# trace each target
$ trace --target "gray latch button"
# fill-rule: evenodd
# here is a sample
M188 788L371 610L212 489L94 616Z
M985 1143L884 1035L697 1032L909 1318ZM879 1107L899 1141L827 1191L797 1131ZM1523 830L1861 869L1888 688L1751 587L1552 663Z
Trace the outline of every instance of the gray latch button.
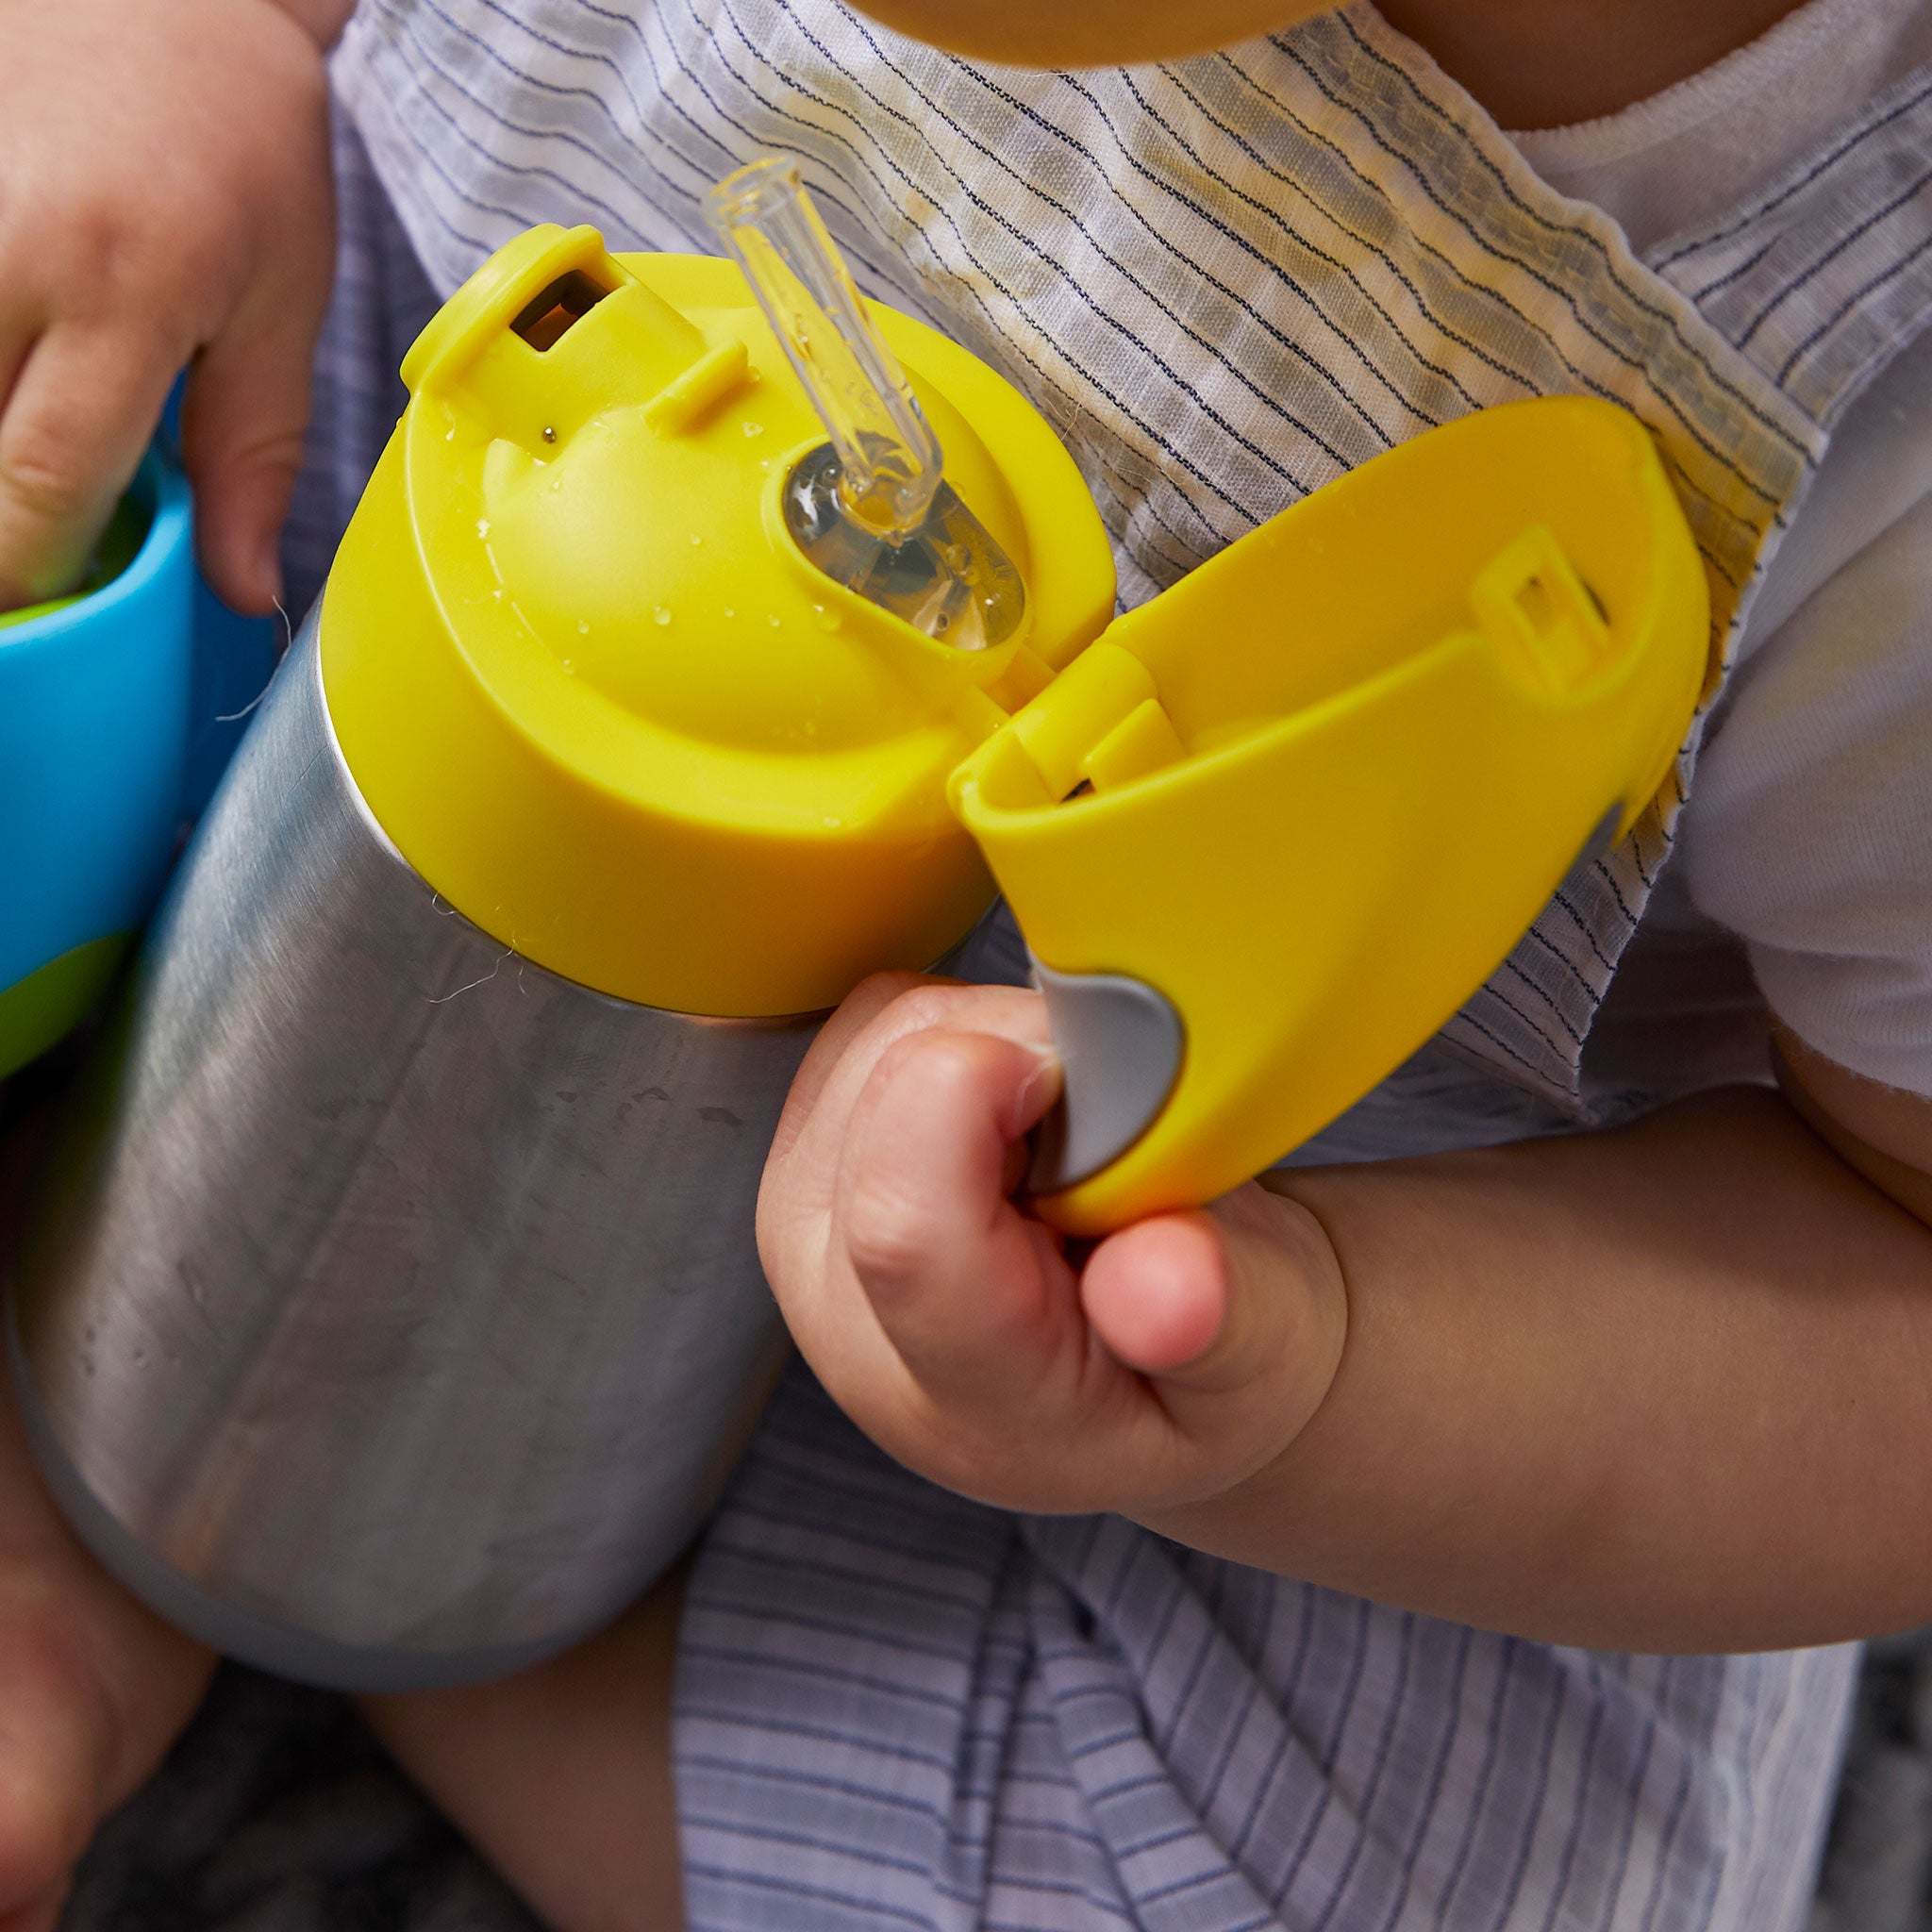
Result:
M1179 1074L1186 1038L1180 1016L1162 994L1140 980L1125 975L1059 974L1032 959L1034 981L1045 997L1053 1037L1064 1069L1064 1095L1036 1131L1034 1158L1025 1183L1033 1193L1055 1192L1089 1178L1114 1161L1141 1138L1164 1107Z

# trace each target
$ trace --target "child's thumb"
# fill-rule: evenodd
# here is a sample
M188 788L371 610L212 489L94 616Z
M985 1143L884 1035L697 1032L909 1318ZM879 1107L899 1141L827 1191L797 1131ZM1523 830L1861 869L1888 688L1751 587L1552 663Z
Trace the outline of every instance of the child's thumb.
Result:
M1152 1379L1175 1427L1222 1458L1230 1454L1257 1468L1288 1444L1313 1415L1335 1377L1347 1324L1346 1292L1338 1260L1319 1222L1302 1207L1249 1184L1203 1211L1160 1216L1124 1230L1102 1244L1088 1263L1081 1290L1089 1320L1114 1356Z

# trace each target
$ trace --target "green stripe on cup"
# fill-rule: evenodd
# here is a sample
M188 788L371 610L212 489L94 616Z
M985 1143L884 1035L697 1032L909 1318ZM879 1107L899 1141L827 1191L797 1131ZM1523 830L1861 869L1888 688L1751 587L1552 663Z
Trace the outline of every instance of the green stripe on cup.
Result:
M107 989L128 945L127 935L116 935L92 941L60 956L0 993L0 1080L49 1049L84 1018Z
M94 551L79 588L71 594L0 614L0 631L21 625L71 606L112 581L133 561L147 532L148 521L145 512L125 496Z

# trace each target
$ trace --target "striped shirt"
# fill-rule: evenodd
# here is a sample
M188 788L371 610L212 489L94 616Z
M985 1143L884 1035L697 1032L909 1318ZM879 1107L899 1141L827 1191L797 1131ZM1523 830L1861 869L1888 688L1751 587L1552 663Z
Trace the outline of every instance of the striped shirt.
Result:
M1607 217L1551 192L1467 97L1364 6L1223 55L1164 68L1049 76L977 68L900 41L831 1L366 0L338 61L347 253L324 364L324 426L297 520L319 557L394 406L387 371L432 301L530 221L591 219L619 246L703 247L697 200L711 180L761 149L793 152L867 286L950 332L1004 371L1046 412L1081 462L1116 541L1125 602L1142 599L1288 502L1433 423L1526 394L1583 391L1624 403L1654 429L1686 504L1712 581L1719 663L1729 666L1753 601L1849 403L1919 327L1932 299L1931 74L1908 75L1752 199L1641 261ZM799 1373L778 1397L704 1547L682 1637L675 1754L693 1926L1333 1928L1333 1932L1778 1932L1801 1920L1854 1664L1851 1652L1672 1660L1588 1655L1473 1632L1200 1557L1115 1519L1021 1520L942 1493L880 1457ZM1660 1088L1593 1054L1599 1013L1667 873L1711 712L1706 705L1665 799L1617 850L1574 874L1512 957L1421 1059L1333 1132L1331 1150L1380 1154L1613 1118L1656 1103Z

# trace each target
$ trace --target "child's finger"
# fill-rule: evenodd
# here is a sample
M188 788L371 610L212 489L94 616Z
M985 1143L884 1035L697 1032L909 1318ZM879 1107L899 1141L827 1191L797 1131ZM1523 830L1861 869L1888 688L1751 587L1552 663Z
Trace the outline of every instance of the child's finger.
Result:
M1033 1041L1043 1052L1046 1025L1038 996L1005 988L979 988L905 975L883 975L866 983L835 1016L798 1078L774 1156L767 1165L757 1211L759 1253L794 1337L824 1378L862 1357L890 1379L898 1374L857 1276L843 1257L837 1200L842 1178L853 1170L853 1121L882 1060L902 1041L941 1028L965 1028ZM1004 1147L988 1155L995 1170L1004 1168ZM945 1101L928 1092L925 1107L943 1111Z
M1002 1398L1019 1393L1082 1338L1070 1275L1047 1229L1017 1212L1007 1197L1008 1149L1037 1123L1060 1089L1058 1062L1039 1045L980 1032L926 1030L902 1037L881 1056L855 1110L834 1214L834 1242L846 1257L883 1332L916 1380L931 1394Z
M797 1207L826 1208L848 1120L879 1058L903 1036L934 1028L962 1028L1051 1044L1042 1004L1037 994L1010 988L971 986L924 975L898 973L874 974L862 983L828 1021L796 1074L768 1165L768 1184L780 1166L812 1169L812 1181L785 1183Z
M851 1045L898 997L928 982L911 973L878 973L863 980L828 1018L810 1046L791 1084L769 1158L774 1165L786 1158L813 1113L827 1084Z
M71 590L142 456L167 393L175 362L168 346L104 325L75 324L50 327L28 353L0 417L0 609L34 602Z

